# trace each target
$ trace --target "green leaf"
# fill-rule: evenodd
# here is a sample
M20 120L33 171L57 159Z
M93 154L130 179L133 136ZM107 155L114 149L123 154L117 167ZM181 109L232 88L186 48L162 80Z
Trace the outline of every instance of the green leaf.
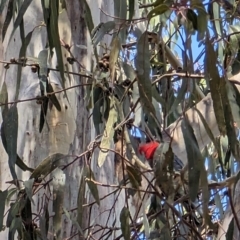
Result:
M188 79L184 79L183 78L182 83L180 90L178 90L178 93L175 99L174 100L174 101L167 113L168 116L177 109L178 105L184 101L185 95L187 92L189 83Z
M0 103L3 104L5 103L7 105L3 105L1 106L2 114L5 114L3 113L5 108L8 109L8 104L7 106L8 100L8 94L6 82L4 80L0 94Z
M84 20L86 21L90 34L94 28L94 25L92 17L92 12L86 0L80 0L80 4L81 3L83 2L85 6L85 16Z
M0 189L0 231L4 230L3 229L3 223L4 213L6 201L8 193L8 190L2 191Z
M28 167L18 155L17 156L16 164L21 170L26 171L34 172L33 171L35 170L32 168Z
M34 179L30 179L28 180L23 182L23 184L25 187L25 189L27 196L31 202L35 205L33 200L32 197L32 190L34 182Z
M219 130L222 135L226 135L226 127L225 122L223 105L221 93L221 89L223 86L224 79L220 78L219 73L219 71L216 65L217 63L217 58L215 50L214 52L213 44L208 40L207 39L206 47L205 64L205 70L208 74L210 79L209 83L211 95L212 96L214 112L215 114Z
M93 29L91 33L92 37L92 40L94 47L101 41L105 34L110 32L111 31L115 28L115 23L114 21L110 21L105 23L100 23L98 26Z
M103 118L101 109L104 103L104 94L102 88L98 87L95 87L93 90L93 101L94 105L93 110L93 122L95 127L96 133L97 135L101 134L100 129L100 124L103 123L102 117Z
M134 12L135 0L128 0L128 4L129 14L128 20L130 23L134 15Z
M234 223L235 221L233 216L231 220L231 221L228 227L226 234L226 240L230 240L234 239Z
M139 187L140 185L141 187L141 181L142 179L139 169L137 169L129 165L129 166L126 167L126 170L128 174L128 176L133 188L138 189Z
M159 103L164 107L166 106L165 101L160 95L157 90L155 86L152 86L152 97Z
M45 96L41 101L42 101L41 106L40 116L39 131L41 133L44 126L45 121L47 113L48 107L49 98Z
M2 14L2 12L7 2L7 0L2 0L0 4L0 14Z
M51 38L52 38L53 44L52 48L53 47L55 47L58 63L58 69L59 69L62 80L62 85L63 89L65 86L64 67L61 48L59 32L58 25L58 18L59 4L59 0L51 0L50 3L50 28L49 30L51 31L50 36L48 31L48 37Z
M156 116L155 109L152 103L152 85L150 79L150 54L148 40L148 33L144 32L139 39L137 45L137 54L135 59L136 69L137 80L139 92L140 101L144 112L150 115L154 120L153 124L160 129L160 125L158 119L157 121Z
M61 112L61 106L55 94L53 94L54 91L52 86L51 83L47 83L46 90L48 94L50 100L59 112L60 110Z
M40 85L41 95L46 95L46 91L48 80L47 78L48 74L47 62L48 56L48 51L49 50L45 49L41 51L40 52L38 55L39 71L38 76L40 81Z
M147 17L149 20L154 17L160 15L164 13L170 9L168 5L164 4L160 4L162 5L159 5L151 10L148 14Z
M113 0L114 2L114 13L116 26L120 24L121 26L116 34L119 36L120 42L124 43L126 42L128 27L127 28L125 24L121 24L123 23L122 19L127 19L127 0L120 0L122 1L117 0Z
M148 112L153 112L154 114L154 108L152 104L152 95L150 77L150 61L149 63L150 58L150 54L148 42L148 33L146 32L141 35L141 36L137 44L137 53L135 62L136 66L137 74L138 85L140 97L140 101L142 102L142 107Z
M192 23L192 27L193 25L194 30L198 30L198 17L196 13L191 9L187 9L187 14L186 12L187 19L191 21Z
M78 191L77 206L77 221L80 228L82 229L84 222L84 218L83 218L85 211L83 205L85 202L85 196L86 182L84 181L82 176L85 169L86 168L79 170L81 171L80 174L79 178L81 179L80 182Z
M133 81L136 77L135 71L134 71L133 67L129 64L125 62L121 62L121 65L128 80L129 79L131 81Z
M120 214L120 220L122 233L125 240L130 240L130 236L131 234L130 229L130 225L129 221L130 217L130 213L128 209L129 208L123 207Z
M13 28L9 41L10 43L12 36L13 36L15 31L19 26L22 22L23 21L23 17L28 8L32 1L33 0L24 0L22 4L21 5L20 9L19 9L17 17L14 23Z
M202 157L201 153L199 149L197 140L194 133L193 129L189 122L187 118L185 117L182 121L181 126L187 154L188 160L188 171L189 191L190 200L195 201L198 194L201 169L201 162L199 161L204 161Z
M13 195L17 194L18 193L18 189L16 188L12 188L8 190L8 194L6 199L6 203L4 204L8 205Z
M6 116L4 117L1 130L1 136L4 143L3 144L7 153L9 158L8 161L11 174L13 178L13 179L17 179L17 177L15 169L15 165L17 158L17 147L18 127L18 113L16 105L13 105L8 111Z
M87 182L89 188L91 193L93 196L97 204L100 206L100 200L97 186L93 181L96 181L95 180L94 175L92 171L89 166L86 166L85 169L84 173L85 173L86 178L90 179ZM92 181L90 180L94 180Z
M40 216L39 217L39 224L40 228L41 236L43 239L47 239L47 235L49 227L49 216L48 207L49 206L45 205L43 210L43 214Z
M36 168L33 172L30 177L30 179L35 178L33 179L37 179L42 176L43 179L46 176L58 167L63 165L66 164L66 157L68 156L58 153L54 153L56 154L51 155L43 160Z
M19 53L19 59L24 58L25 60L26 55L26 51L29 44L31 40L32 34L35 28L30 32L28 33L26 37L25 36L24 28L24 24L23 20L20 24L20 35L22 43ZM17 71L17 78L16 91L15 100L18 100L19 93L20 89L20 85L22 77L22 71L23 65L18 64Z
M5 20L3 24L2 31L2 41L4 41L5 35L7 31L9 25L12 19L13 13L13 11L14 5L13 5L15 1L13 0L9 0L8 5L7 14Z
M197 7L197 14L198 12L197 21L197 29L195 30L198 30L197 37L197 41L201 41L204 37L206 33L208 22L208 16L205 10L204 11L204 6L200 7ZM218 21L213 21L216 22Z
M52 183L53 187L53 197L54 195L53 204L53 212L55 213L53 217L53 231L56 238L58 240L63 239L61 238L62 220L62 215L64 199L65 192L66 176L62 170L58 168L56 168L52 175L53 175L53 179Z
M114 132L114 124L116 123L117 119L117 112L115 104L116 104L116 99L113 97L112 96L110 103L110 110L108 119L106 125L101 142L100 146L100 150L98 160L98 166L100 167L104 164L106 157L108 153L108 149L109 149L113 140Z
M121 46L120 41L118 37L115 37L112 42L111 47L110 55L109 60L110 75L111 77L112 82L116 81L115 80L115 72L117 63L120 50Z
M73 215L69 215L71 214L63 207L63 209L64 213L69 220L76 226L78 230L82 235L82 238L84 236L82 228L80 227L78 223L72 216Z

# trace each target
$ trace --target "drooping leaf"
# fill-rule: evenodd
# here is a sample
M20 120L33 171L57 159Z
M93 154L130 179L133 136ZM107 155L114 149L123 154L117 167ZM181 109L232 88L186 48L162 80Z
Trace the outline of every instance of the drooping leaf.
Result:
M117 119L117 112L115 104L116 99L113 96L110 101L110 110L108 118L106 125L101 142L100 146L100 150L98 160L98 166L100 167L104 164L106 157L108 153L108 149L109 149L111 145L111 141L113 141L114 131L114 124L116 123Z
M197 7L196 9L198 14L197 19L197 31L198 29L197 36L197 40L200 41L203 39L206 33L208 21L208 16L205 10L204 11L204 6L200 6L202 7Z
M41 103L42 101L41 105L40 118L39 128L39 132L41 133L44 126L45 121L47 113L48 107L49 98L45 96L45 97L42 98Z
M47 86L46 90L48 94L50 100L59 112L60 110L61 112L61 106L55 94L53 94L54 91L52 86L50 82L46 84L48 85Z
M120 214L120 220L122 233L125 240L130 240L130 236L131 234L130 229L130 225L129 221L130 215L129 209L125 207L123 207Z
M69 220L70 221L76 226L78 230L82 235L83 236L84 236L82 228L80 227L78 223L70 214L67 210L67 208L66 210L63 206L63 210L66 216Z
M53 212L55 213L53 217L53 231L56 238L57 240L63 239L61 238L62 220L62 215L64 198L65 192L66 176L64 172L61 169L57 168L56 168L53 173L53 183L52 181L53 187L53 197L54 195L53 204Z
M187 9L187 14L186 12L187 19L191 21L192 23L192 27L193 25L194 30L198 30L198 17L196 13L191 9Z
M101 41L105 34L110 32L111 31L115 28L115 23L114 21L110 21L105 23L100 23L98 26L93 29L91 33L92 37L92 41L94 46L95 46Z
M33 0L24 0L18 12L17 18L15 20L13 27L12 33L11 33L9 41L10 41L16 29L19 27L23 20L23 17L28 8L32 1Z
M94 25L92 17L92 12L89 6L87 1L86 0L82 0L85 6L85 18L84 18L86 22L90 33L91 33L94 28Z
M4 213L6 201L8 193L8 190L2 191L0 189L0 231L4 230L3 229L3 223Z
M169 6L165 4L160 4L162 5L159 5L154 8L149 12L147 16L149 20L154 17L160 15L164 13L168 10L169 10Z
M116 65L117 63L120 50L121 47L119 38L117 37L115 37L112 42L111 46L111 50L109 60L110 76L111 76L112 84L115 80L115 75Z
M135 0L128 0L128 6L129 12L129 16L128 19L130 23L133 17L134 13Z
M228 227L226 234L226 240L230 240L234 239L234 217L233 217Z
M15 166L17 159L17 147L18 127L18 115L17 106L13 105L8 111L6 116L4 117L1 129L1 136L4 143L2 144L6 146L5 149L8 155L8 161L11 174L13 178L13 179L17 179L16 171L15 170Z
M94 103L93 112L93 121L95 128L97 136L98 135L101 133L100 130L100 124L104 123L103 122L103 116L102 111L101 109L104 103L104 94L102 88L98 87L95 87L93 90L93 105Z
M181 88L180 88L176 97L167 114L169 115L177 109L178 105L182 102L184 98L186 93L187 93L189 83L187 79L183 79L182 82Z
M40 217L39 215L39 224L40 228L41 236L43 239L47 239L47 235L49 227L49 214L48 207L46 204L44 207L43 213Z
M13 10L14 6L13 6L15 1L13 0L9 0L8 4L7 13L5 20L3 24L2 31L2 41L4 40L5 36L6 33L9 25L12 19L13 14Z
M7 0L2 0L0 4L0 14L2 14L2 12L7 2Z
M45 49L41 51L40 51L38 55L39 71L38 75L39 79L41 82L40 86L41 94L42 96L46 94L46 90L48 81L47 79L48 75L47 61L48 57L48 51L49 50Z
M207 72L210 78L209 84L210 88L211 96L212 96L214 112L215 114L219 130L222 135L226 135L226 128L224 114L223 104L222 99L221 92L220 88L224 87L223 84L224 79L219 76L219 71L216 66L217 62L217 57L212 44L209 40L207 40L206 47L205 64L205 72Z
M143 33L139 40L137 44L137 54L135 60L136 67L139 92L140 96L140 100L142 103L142 107L148 112L154 112L154 108L152 104L152 94L151 90L150 73L150 63L149 61L150 57L150 53L148 43L148 35L146 31L145 33Z
M119 27L118 33L117 33L119 37L120 42L124 43L126 41L127 35L127 28L125 24L124 25L122 19L127 19L127 0L120 0L122 1L117 0L113 0L114 4L114 10L115 22L116 26L119 26L120 23L121 27L120 29Z
M139 170L138 170L131 166L127 166L126 169L129 179L133 187L133 188L138 189L139 187L140 185L141 187L141 182L142 178L140 173Z
M60 166L65 164L66 162L66 155L65 155L58 153L54 153L56 154L51 155L43 160L34 170L30 177L30 179L35 178L33 179L37 179L42 176L43 178L53 171L55 169Z
M25 238L30 240L35 238L33 229L33 225L32 216L33 218L32 211L31 201L30 199L26 197L26 195L20 200L21 202L21 206L22 210L19 212L21 212L22 228L23 226L25 227L24 231L19 233L19 230L17 229L18 231L18 233L21 237L21 233L23 233Z
M19 53L19 59L24 59L21 61L26 61L26 51L29 44L31 40L32 34L34 30L34 29L28 33L26 37L25 36L24 24L23 19L20 24L20 36L22 44ZM15 99L18 100L19 93L20 89L20 87L22 76L22 69L24 65L18 64L17 71L17 77L16 92Z
M0 104L4 104L4 103L7 105L1 105L2 113L3 114L5 108L9 109L8 108L8 104L7 106L8 98L8 94L6 82L4 80L0 94Z
M23 226L21 217L15 217L13 220L9 229L9 235L8 235L9 237L8 238L9 240L12 239L10 240L14 239L15 232L18 231L16 232L20 233L20 237L22 238L21 233L23 233Z
M18 155L17 156L16 164L21 170L26 171L34 172L33 171L35 170L32 168L28 167Z
M85 169L84 173L87 179L88 178L89 180L87 182L89 188L97 204L100 205L100 201L99 196L97 185L93 182L94 181L95 180L94 175L92 171L89 166L86 166ZM92 182L91 180L93 180Z
M136 77L136 75L133 67L129 64L125 62L121 62L121 65L128 80L129 79L131 81L133 81Z
M188 161L188 171L189 191L190 200L195 201L198 194L199 185L201 169L200 161L204 161L198 146L198 143L195 136L193 129L189 122L187 118L186 117L182 120L181 127L186 148L187 155Z
M57 57L58 64L58 68L60 72L61 78L62 87L64 88L65 86L64 67L62 53L60 41L59 31L58 27L59 1L57 0L51 0L50 3L50 29L51 33L50 36L48 31L48 37L51 38L52 38L54 45L52 46L56 48L55 49Z
M25 189L27 196L31 202L35 205L33 200L32 197L32 190L34 182L34 179L33 178L28 180L23 182L23 184L25 187Z
M81 179L80 182L78 191L77 206L77 221L80 228L82 229L84 221L83 216L85 211L83 205L85 201L85 197L84 195L86 187L86 183L83 178L83 176L85 168L83 169L81 169L80 176L79 178Z

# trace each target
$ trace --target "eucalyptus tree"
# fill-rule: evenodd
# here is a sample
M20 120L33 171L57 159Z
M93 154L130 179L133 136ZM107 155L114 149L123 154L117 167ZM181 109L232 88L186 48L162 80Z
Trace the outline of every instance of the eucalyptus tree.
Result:
M1 120L0 214L0 235L6 239L123 239L139 239L139 233L150 239L203 239L207 237L222 239L238 239L240 226L238 216L240 189L236 167L239 157L238 127L240 123L239 112L239 8L230 2L172 1L100 0L96 1L80 0L2 0L0 6ZM222 195L226 193L229 206L225 208ZM183 168L173 168L176 161L183 163ZM202 50L197 54L196 45ZM145 157L139 153L145 152Z

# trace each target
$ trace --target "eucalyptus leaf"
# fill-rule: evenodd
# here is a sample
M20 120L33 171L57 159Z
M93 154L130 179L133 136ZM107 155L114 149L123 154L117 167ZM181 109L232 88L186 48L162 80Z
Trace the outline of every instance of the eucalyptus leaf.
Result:
M13 15L13 10L15 1L13 0L9 0L8 4L7 13L5 20L2 27L2 41L4 40L8 27L12 19Z
M13 28L9 41L10 41L15 31L19 26L23 20L23 17L28 8L32 1L33 0L24 0L20 7L20 9L19 9L17 17L14 23Z
M122 233L125 240L130 240L130 236L131 234L130 229L130 225L129 221L130 215L129 209L125 207L123 207L120 214L120 220Z
M18 127L18 113L17 106L13 105L8 111L6 116L4 117L1 129L1 136L3 141L5 141L4 145L6 146L5 149L8 155L8 162L11 174L13 178L13 179L17 179L16 171L15 170L15 166L17 159L17 147Z
M193 130L187 118L186 117L182 120L181 127L186 148L187 155L188 159L188 171L189 191L190 200L195 201L198 194L200 178L201 170L201 161L203 162L204 161L198 146L198 143Z
M3 223L4 213L6 201L8 194L8 190L2 191L0 189L0 231L4 230L3 229Z
M100 205L100 201L97 185L93 182L90 180L95 180L94 175L92 171L89 166L86 166L84 171L85 175L89 180L87 182L89 188L97 204Z
M149 20L154 17L162 14L169 10L169 6L165 4L160 4L162 5L159 5L154 8L150 11L149 12L147 16Z
M103 165L108 154L108 150L110 147L113 140L114 132L114 124L115 124L117 120L117 115L116 104L115 102L116 100L113 96L111 99L110 106L110 110L108 119L106 125L101 142L100 146L100 150L98 160L98 166L100 167Z
M60 110L61 112L61 106L56 96L53 92L54 92L53 88L50 82L48 84L47 82L46 91L48 94L50 100L59 112Z
M94 46L95 46L103 39L104 35L108 33L114 29L115 27L115 23L114 21L110 21L105 23L100 23L98 26L93 29L91 33L92 37L92 41Z
M27 196L31 202L35 205L33 200L32 197L32 190L34 182L34 179L30 179L28 180L23 182L23 184L25 187L25 189Z
M234 216L231 220L226 233L226 240L230 240L234 239Z
M39 179L37 178L42 177L44 178L46 176L58 167L62 166L62 165L66 164L66 157L68 156L59 153L55 153L46 158L35 168L30 177L30 179L34 178L35 179Z
M129 15L128 19L129 21L130 23L134 15L134 12L135 0L128 0Z
M112 82L116 81L115 80L115 76L116 66L118 59L118 58L120 51L121 46L120 41L118 37L115 37L112 42L111 47L111 49L110 53L109 62L110 74Z

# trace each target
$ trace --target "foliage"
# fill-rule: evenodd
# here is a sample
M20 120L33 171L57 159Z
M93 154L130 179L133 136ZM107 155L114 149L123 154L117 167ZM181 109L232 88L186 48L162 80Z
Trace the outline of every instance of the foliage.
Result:
M100 197L99 186L117 189L111 193L119 197L120 191L125 191L125 199L117 220L120 224L116 226L101 225L102 239L118 233L115 239L138 239L141 232L150 239L211 239L218 235L218 221L224 211L225 192L227 192L234 218L237 219L234 207L234 192L229 191L238 180L235 169L236 163L240 158L240 152L237 129L240 125L239 79L230 78L240 71L239 36L240 31L238 6L227 1L220 4L216 1L178 1L156 0L140 1L128 0L114 1L114 13L108 13L112 19L94 27L91 9L86 0L80 1L85 10L86 23L92 40L91 48L95 55L95 63L92 71L87 70L77 59L70 42L64 42L59 34L58 18L61 13L66 10L65 1L51 0L41 0L42 14L42 27L46 28L48 38L46 47L35 56L25 56L35 28L25 34L24 16L32 1L19 1L11 0L0 2L0 14L5 10L5 18L1 31L2 41L11 41L15 31L19 30L22 46L18 55L11 59L1 59L6 71L13 66L17 66L16 92L13 103L8 101L8 90L6 82L2 83L2 89L0 94L2 111L1 139L8 156L8 161L12 179L7 179L10 187L0 190L0 226L3 231L9 230L9 240L18 234L19 239L45 239L51 230L57 239L61 239L61 223L63 215L77 227L77 235L86 237L99 231L89 219L89 227L83 228L84 204L91 209L92 205L100 206L106 196ZM83 152L70 161L72 156L59 153L55 153L47 157L35 168L27 166L18 154L19 115L24 113L18 111L19 93L23 79L21 76L23 67L38 75L39 95L23 101L37 101L39 108L39 134L46 128L51 128L46 120L49 113L54 106L59 113L64 111L58 94L64 92L64 96L69 102L68 89L82 87L86 93L84 106L92 115L96 136ZM86 160L82 169L77 204L77 220L71 214L71 210L64 207L66 176L64 171L82 158ZM115 152L115 169L110 169L117 177L116 183L110 182L99 182L90 166L98 148L100 150L97 163L100 168L104 165L109 152ZM148 142L155 140L161 142L154 159L148 163L138 152L139 143ZM85 84L67 87L68 75L75 75L87 80ZM59 72L61 89L56 92L49 78L51 72ZM44 191L42 207L35 217L32 210L39 192ZM21 183L15 168L16 164L23 171L29 171L29 179ZM186 165L180 171L173 168L174 154ZM131 214L131 208L128 201L131 197L138 200L134 217ZM206 108L198 108L198 103L209 101L214 110L208 113ZM88 204L84 196L86 188L90 191L95 201ZM202 143L198 131L200 124L209 141ZM230 240L235 226L233 220L226 231ZM48 207L49 201L53 201L54 216L50 217ZM177 149L173 143L182 140L185 149ZM104 36L111 36L111 44L104 47ZM79 72L69 72L68 65L77 65ZM57 68L51 68L48 64L57 56ZM114 200L110 212L118 206ZM68 58L63 54L63 50L69 53ZM136 127L141 134L135 135ZM197 56L195 48L201 49ZM116 148L112 149L113 140ZM88 46L77 46L83 49ZM5 223L4 214L8 217ZM52 228L49 224L52 217Z

